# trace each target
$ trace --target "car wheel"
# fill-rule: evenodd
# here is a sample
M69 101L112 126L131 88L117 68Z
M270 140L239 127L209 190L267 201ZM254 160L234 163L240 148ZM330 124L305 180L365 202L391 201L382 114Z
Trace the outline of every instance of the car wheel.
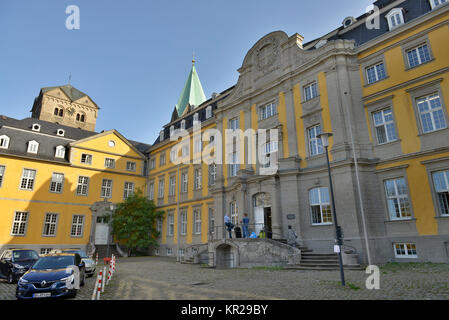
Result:
M7 281L9 284L13 284L15 282L15 278L12 272L9 272L7 276Z

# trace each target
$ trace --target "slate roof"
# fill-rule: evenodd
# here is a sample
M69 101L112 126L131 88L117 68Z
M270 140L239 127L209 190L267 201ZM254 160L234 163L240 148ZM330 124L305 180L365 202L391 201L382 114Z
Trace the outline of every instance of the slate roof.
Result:
M69 163L67 151L65 159L55 158L56 146L63 146L67 148L70 143L76 141L97 135L98 132L88 131L41 120L33 118L27 118L19 120L0 115L0 135L7 135L10 139L9 145L8 149L0 149L0 155L4 154L22 156L27 158L54 161L62 163ZM33 140L37 141L39 144L38 154L27 153L28 142ZM127 140L134 146L143 153L150 148L150 145L139 142ZM38 124L42 127L39 132L33 131L32 128L33 124ZM64 137L57 136L57 130L62 128L65 132Z
M88 97L88 95L82 92L69 84L61 86L46 87L41 89L43 93L59 88L67 95L72 102L84 97Z

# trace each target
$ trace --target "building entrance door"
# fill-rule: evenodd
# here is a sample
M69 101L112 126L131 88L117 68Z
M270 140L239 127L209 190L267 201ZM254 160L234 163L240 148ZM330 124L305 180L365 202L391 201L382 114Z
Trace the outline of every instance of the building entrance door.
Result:
M95 245L104 245L108 244L109 230L109 226L107 222L105 222L104 218L98 217L97 219L95 231Z

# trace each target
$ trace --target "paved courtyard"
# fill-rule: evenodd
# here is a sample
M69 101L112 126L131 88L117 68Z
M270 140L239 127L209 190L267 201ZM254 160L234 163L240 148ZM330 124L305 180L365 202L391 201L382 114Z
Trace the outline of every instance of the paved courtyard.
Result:
M449 299L449 264L389 264L380 268L380 290L369 290L364 286L368 275L363 271L345 271L347 287L343 289L339 283L339 271L319 271L285 270L278 268L227 269L213 269L198 265L179 264L172 259L160 257L130 257L117 260L117 271L101 299L134 300L149 299L164 300L206 300L210 299L221 300L307 299L414 299ZM9 285L1 279L0 286L0 299L14 299L15 285ZM86 286L81 289L76 299L91 299L95 277L87 279Z

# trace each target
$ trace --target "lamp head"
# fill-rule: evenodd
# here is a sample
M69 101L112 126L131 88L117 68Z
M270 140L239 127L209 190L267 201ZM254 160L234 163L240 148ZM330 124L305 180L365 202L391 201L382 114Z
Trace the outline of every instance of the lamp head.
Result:
M321 139L321 140L323 147L328 147L329 145L329 138L333 136L333 134L331 133L322 133L318 135L317 134L317 138Z

